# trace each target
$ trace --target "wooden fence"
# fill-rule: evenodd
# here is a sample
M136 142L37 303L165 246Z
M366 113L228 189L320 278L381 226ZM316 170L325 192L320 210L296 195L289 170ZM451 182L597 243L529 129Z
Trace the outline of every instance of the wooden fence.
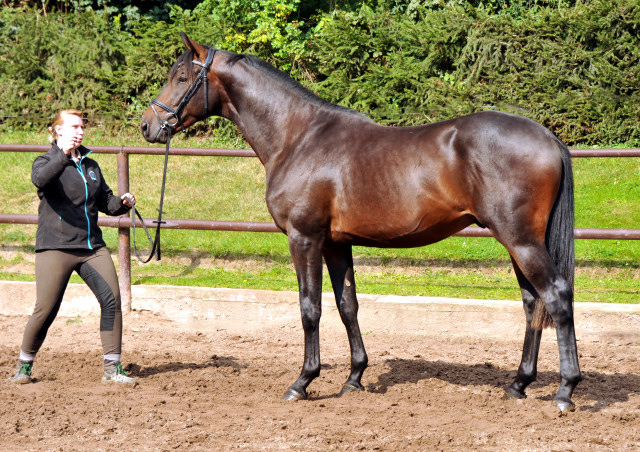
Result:
M117 217L100 217L98 223L102 227L116 227L119 232L119 275L123 309L129 311L131 304L131 270L130 266L131 256L130 231L133 223L129 215ZM163 219L162 229L181 229L259 232L280 232L274 223L203 220L189 219ZM157 147L91 146L93 153L115 154L117 158L117 191L121 194L129 191L129 154L164 155L166 149ZM577 239L640 240L640 229L575 228L574 232ZM170 155L225 157L257 157L251 149L174 148L170 150ZM592 157L640 157L640 149L570 149L573 158ZM0 144L0 152L32 152L43 153L51 148L46 145L22 145ZM17 224L37 224L37 215L0 214L0 223ZM468 227L454 235L465 237L493 237L488 230L478 227ZM155 219L145 219L145 224L154 224ZM140 222L136 219L136 227L141 226Z

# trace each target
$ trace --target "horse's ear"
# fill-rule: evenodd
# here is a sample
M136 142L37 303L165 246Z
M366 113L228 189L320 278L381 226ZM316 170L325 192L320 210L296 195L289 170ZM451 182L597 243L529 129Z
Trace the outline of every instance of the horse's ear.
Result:
M204 58L206 54L206 49L202 46L196 42L190 39L184 32L180 32L181 39L185 46L193 51L196 57L200 58Z

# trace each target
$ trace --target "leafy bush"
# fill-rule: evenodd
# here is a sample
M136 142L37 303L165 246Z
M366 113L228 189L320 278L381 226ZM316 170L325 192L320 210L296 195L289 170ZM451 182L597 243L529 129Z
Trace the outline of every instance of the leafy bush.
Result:
M72 106L85 109L95 120L110 128L126 127L136 120L165 82L170 65L183 50L178 33L183 30L198 41L227 50L253 53L287 72L326 99L362 111L381 123L396 125L422 124L485 109L498 109L522 114L543 123L570 145L640 145L640 60L640 6L636 0L596 0L586 3L575 0L347 0L335 2L288 0L216 0L169 2L164 20L158 20L149 3L141 2L135 15L127 1L55 1L74 14L25 7L0 9L0 95L4 96L0 114L4 123L27 129L41 126L56 109ZM234 128L221 119L211 119L194 132L220 127L232 135Z
M460 8L423 12L417 20L408 15L395 14L381 8L375 10L364 5L359 11L338 11L319 28L313 44L314 71L320 80L315 87L321 96L341 104L367 113L377 120L385 123L402 125L420 124L456 114L461 114L473 111L473 106L459 98L458 91L463 88L455 81L454 68L455 62L464 45L468 29L472 19Z
M523 20L517 20L504 16L494 16L478 24L470 35L458 61L457 73L465 76L465 82L473 87L471 95L482 104L512 106L551 128L560 137L572 143L590 144L626 142L632 144L640 143L640 131L634 124L640 110L638 91L640 87L639 44L640 7L636 1L598 1L561 11L543 9Z
M22 126L42 125L43 119L47 119L59 109L72 107L85 109L90 115L104 109L115 117L120 117L118 106L123 104L114 74L125 63L125 57L121 50L121 34L101 17L92 13L78 13L70 15L56 14L43 15L38 10L26 10L21 14L6 14L6 9L1 16L3 37L0 41L0 96L3 100L2 116L12 116L13 123Z
M640 112L639 98L640 77L638 28L640 24L640 6L632 0L599 1L564 9L535 8L516 14L493 14L482 8L447 7L434 10L419 6L400 14L378 7L374 9L364 6L357 11L338 11L322 27L313 42L314 71L321 80L315 87L321 95L343 105L364 111L379 121L392 124L414 124L443 119L484 109L500 109L524 115L543 123L570 144L640 144L640 129L634 124Z

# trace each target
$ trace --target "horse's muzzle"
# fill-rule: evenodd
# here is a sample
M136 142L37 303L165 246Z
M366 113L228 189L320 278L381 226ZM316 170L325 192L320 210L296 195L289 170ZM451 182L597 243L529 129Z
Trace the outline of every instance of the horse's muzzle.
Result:
M166 143L168 136L167 130L154 123L147 120L143 120L140 126L142 134L145 140L151 143Z

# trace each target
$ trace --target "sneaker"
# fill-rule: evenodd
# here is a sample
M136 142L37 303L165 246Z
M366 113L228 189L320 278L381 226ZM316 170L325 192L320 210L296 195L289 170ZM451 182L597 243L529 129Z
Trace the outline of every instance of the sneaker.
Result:
M20 360L18 360L18 366L17 371L15 375L12 379L13 382L19 384L23 384L32 382L31 374L32 372L33 362L29 362Z
M104 365L104 373L102 378L102 382L106 383L135 384L135 379L131 377L124 371L120 362L112 362Z

